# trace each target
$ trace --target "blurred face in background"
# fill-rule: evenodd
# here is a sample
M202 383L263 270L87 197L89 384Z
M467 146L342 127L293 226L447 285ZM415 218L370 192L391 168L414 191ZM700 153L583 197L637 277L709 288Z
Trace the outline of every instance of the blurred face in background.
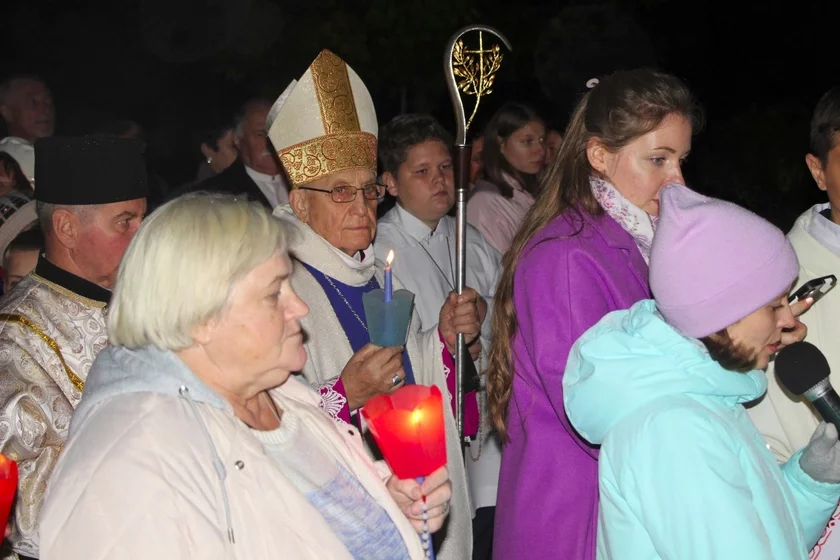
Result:
M480 177L483 170L483 162L482 158L484 145L484 137L480 136L474 140L472 147L472 152L470 166L470 184L474 185Z
M265 101L255 101L247 105L241 127L234 139L240 157L245 165L256 171L270 175L277 175L280 171L280 165L267 136L266 121L272 103Z
M0 100L0 112L7 124L9 135L19 137L33 144L38 138L48 137L53 134L55 121L55 111L51 93L44 83L30 78L20 78L12 82L10 90L4 99Z
M4 293L7 293L36 267L39 254L38 249L9 249L3 261L3 281Z
M547 132L545 141L546 153L546 165L550 165L554 162L562 144L562 135L556 130L552 129Z
M831 206L831 211L832 219L835 223L840 224L840 133L835 133L832 140L832 149L829 151L825 162L820 161L815 155L811 154L806 155L806 163L813 177L819 188L827 193Z
M522 173L534 175L539 173L545 165L545 125L539 121L530 121L506 138L500 138L500 151L503 156L513 168Z
M7 164L4 159L0 159L0 196L7 194L17 186L17 182L14 170L11 163Z

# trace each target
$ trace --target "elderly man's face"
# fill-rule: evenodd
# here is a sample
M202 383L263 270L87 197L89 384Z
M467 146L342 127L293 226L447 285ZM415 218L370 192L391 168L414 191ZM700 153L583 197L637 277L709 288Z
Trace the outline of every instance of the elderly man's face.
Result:
M243 163L256 171L270 175L277 175L280 171L280 165L267 136L266 119L271 106L268 102L255 102L248 106L242 127L241 136L237 136L235 140Z
M378 200L366 200L358 190L354 201L347 203L335 203L328 192L294 189L289 196L292 207L299 219L310 226L315 232L341 251L350 256L368 248L374 239L376 231L376 211ZM330 175L307 185L309 188L327 191L341 185L360 188L375 181L376 177L372 171L364 169L346 171Z
M300 371L305 364L307 356L303 343L303 336L299 320L308 314L308 308L292 288L290 279L292 265L287 253L276 252L272 257L255 268L233 286L227 308L212 332L211 344L214 348L214 361L224 368L228 363L233 371L239 370L252 378L247 383L260 389L277 387L287 380L291 372Z
M142 198L133 200L95 206L77 219L78 233L75 237L71 253L74 261L81 271L84 278L109 290L113 288L119 265L129 243L136 233L146 211L146 200Z
M55 118L55 111L50 91L41 81L24 78L14 81L10 90L0 110L4 119L7 123L10 135L20 137L33 143L39 138L52 136L54 130Z

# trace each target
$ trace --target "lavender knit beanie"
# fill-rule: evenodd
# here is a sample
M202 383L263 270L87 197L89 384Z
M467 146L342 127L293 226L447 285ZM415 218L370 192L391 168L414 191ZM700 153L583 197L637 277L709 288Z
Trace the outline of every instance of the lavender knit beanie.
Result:
M701 338L722 330L767 304L787 290L798 275L798 260L792 247L781 230L754 214L732 203L703 196L683 186L674 184L666 187L660 192L660 214L650 256L650 285L659 310L668 323L689 336Z

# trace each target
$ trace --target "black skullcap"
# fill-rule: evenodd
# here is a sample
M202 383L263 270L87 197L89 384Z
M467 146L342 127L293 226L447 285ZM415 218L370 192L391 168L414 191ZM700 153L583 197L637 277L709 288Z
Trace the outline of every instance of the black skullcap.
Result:
M40 202L65 205L96 205L145 198L148 193L147 169L144 154L144 143L134 139L86 136L82 137L51 137L38 139L35 144L35 165L37 180L34 197Z

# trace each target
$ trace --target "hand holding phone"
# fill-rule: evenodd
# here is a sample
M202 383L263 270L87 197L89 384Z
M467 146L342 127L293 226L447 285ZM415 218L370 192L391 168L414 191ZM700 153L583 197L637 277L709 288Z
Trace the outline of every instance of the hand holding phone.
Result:
M788 301L792 304L796 302L805 300L809 297L813 299L814 304L838 284L836 276L832 274L814 279L807 282L789 296Z

